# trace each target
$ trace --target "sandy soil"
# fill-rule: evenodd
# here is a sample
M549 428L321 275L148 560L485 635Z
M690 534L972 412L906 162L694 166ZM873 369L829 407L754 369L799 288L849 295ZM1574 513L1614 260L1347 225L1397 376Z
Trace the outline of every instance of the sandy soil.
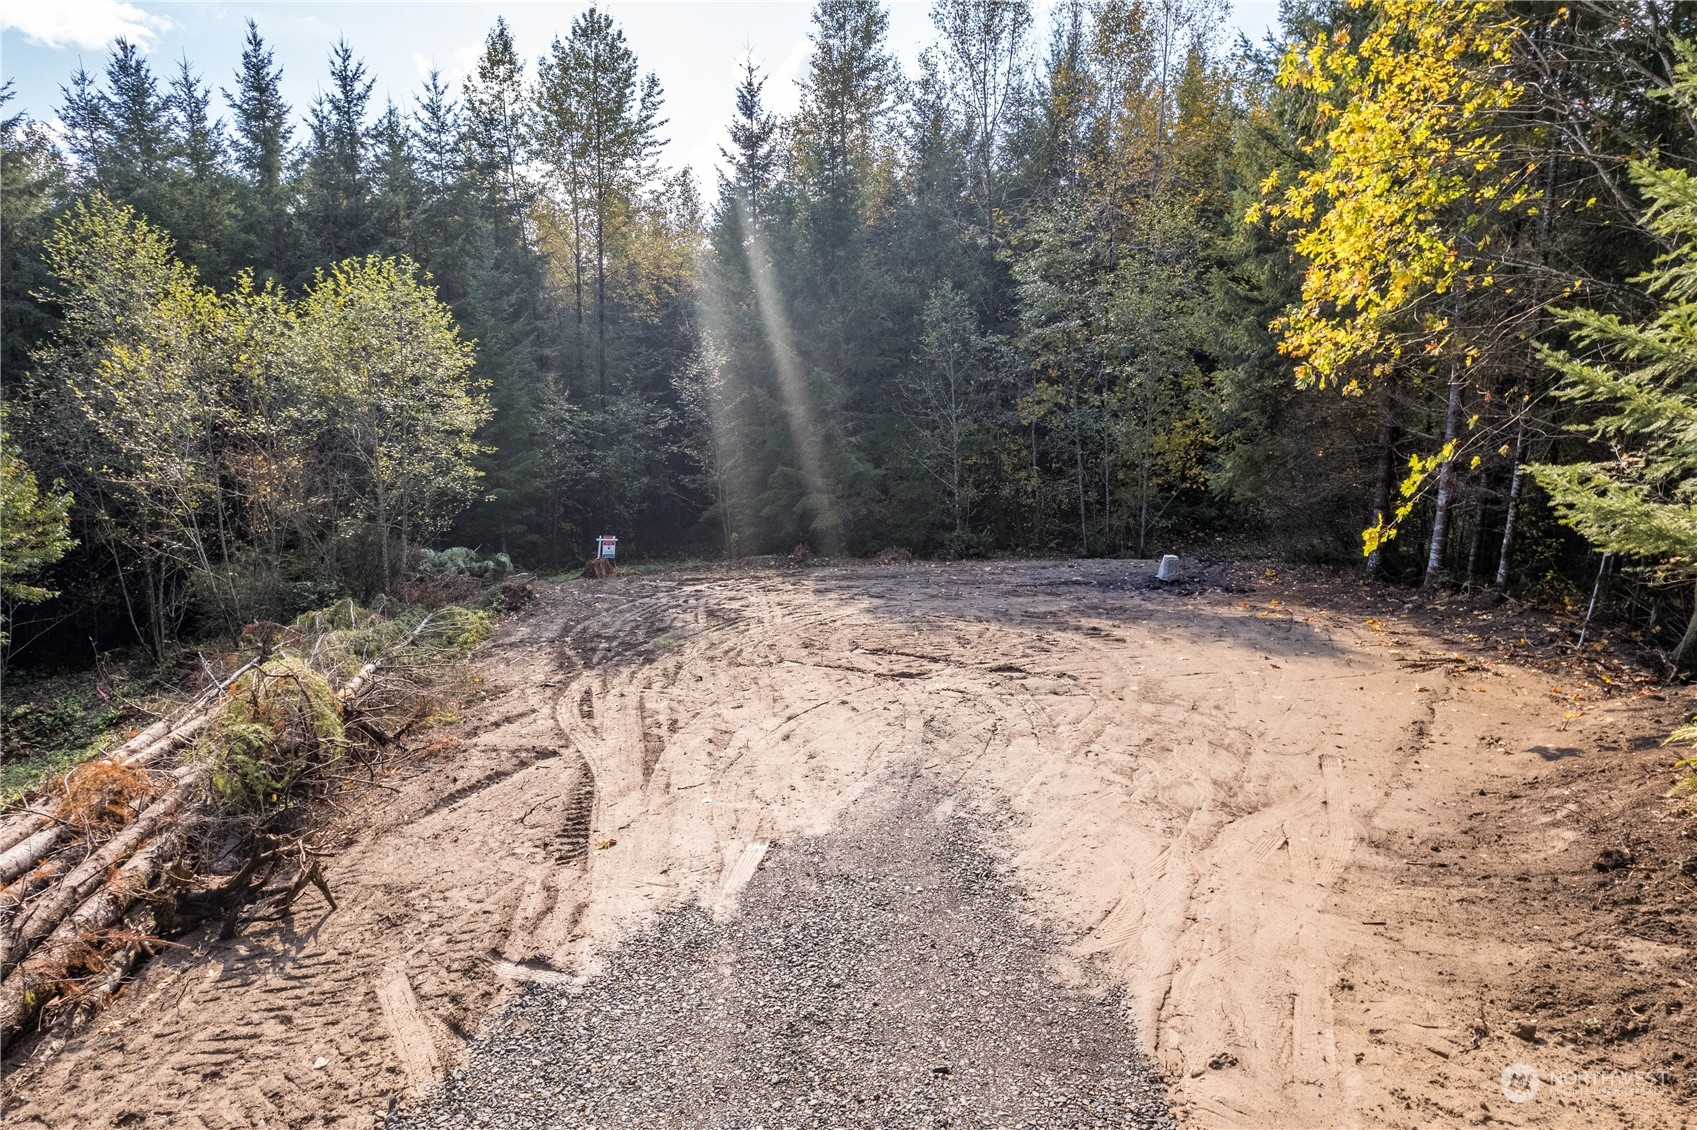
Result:
M5 1083L9 1126L367 1126L459 1065L480 1018L518 982L584 983L619 945L684 903L727 917L770 850L824 832L895 767L917 764L928 785L1005 816L994 834L1015 881L1068 955L1120 981L1146 1051L1164 1071L1181 1126L1419 1126L1491 1121L1531 1126L1683 1125L1690 1088L1690 820L1662 799L1671 758L1651 741L1693 705L1675 692L1630 693L1493 658L1332 589L1288 581L1271 570L1216 569L1183 586L1155 587L1147 561L829 569L574 582L551 590L483 652L485 689L407 777L350 800L328 875L341 909L303 898L292 921L165 954L91 1032L58 1049L24 1049ZM1500 1079L1513 1063L1531 1064L1542 1084L1530 1102L1509 1102Z

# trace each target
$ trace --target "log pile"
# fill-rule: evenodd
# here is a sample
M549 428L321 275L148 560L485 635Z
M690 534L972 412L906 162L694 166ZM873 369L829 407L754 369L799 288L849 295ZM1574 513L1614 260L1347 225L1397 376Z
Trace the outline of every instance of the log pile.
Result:
M277 682L303 683L304 662L265 649L199 697L150 726L99 759L77 767L0 824L0 1043L9 1044L35 1024L81 1026L120 990L137 960L160 944L162 934L178 935L210 918L223 918L223 937L232 935L243 908L268 897L265 884L277 879L268 909L281 914L310 881L334 904L316 859L300 840L267 835L260 819L237 822L245 859L235 875L208 882L194 868L206 843L231 839L232 819L215 786L217 758L201 755L168 767L167 757L221 737L220 727L239 717L244 738L251 738L263 688ZM361 701L378 682L384 657L367 662L333 689L336 732L365 714ZM409 645L429 623L429 617L386 653L390 658ZM279 745L299 737L279 733Z

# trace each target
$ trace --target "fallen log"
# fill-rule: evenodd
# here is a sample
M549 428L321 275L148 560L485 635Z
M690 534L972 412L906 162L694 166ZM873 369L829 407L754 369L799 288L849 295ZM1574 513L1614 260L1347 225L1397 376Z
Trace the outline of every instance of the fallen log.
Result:
M19 920L24 903L34 895L55 883L70 869L71 864L65 860L51 860L36 867L0 890L0 933Z
M64 833L65 825L61 823L41 831L0 854L0 885L8 884L33 868L38 860L47 853Z
M2 850L9 861L23 845L32 845L19 862L20 874L34 865L71 833L65 823L48 814L28 810L13 818L6 826L4 836L0 836L0 842L9 841Z
M145 746L140 747L128 753L114 752L109 758L126 767L133 768L145 767L167 754L188 744L213 721L216 712L212 709L213 703L202 707L202 712L185 720L174 729Z
M205 768L196 767L165 795L148 806L122 831L93 853L56 884L53 889L15 923L8 926L0 938L0 975L10 971L100 885L111 870L129 857L167 821L179 813L205 779Z
M0 875L10 865L20 874L37 864L71 835L74 829L69 823L44 813L30 813L35 822L32 826L42 829L16 845L0 858ZM126 768L140 769L169 752L188 744L214 720L216 714L210 710L188 720L175 730L148 746L139 749L126 758L114 762Z
M386 653L375 658L362 666L353 677L337 689L336 696L344 708L349 707L370 685L379 669L387 658L411 645L435 617L435 613L429 613L403 639Z
M31 809L25 809L20 812L12 814L4 822L0 822L0 852L8 851L54 821L51 816Z
M210 771L206 765L188 765L175 770L176 783L134 817L118 834L73 867L63 860L43 865L40 861L76 830L48 813L27 812L0 828L0 876L0 933L0 1043L18 1033L65 987L67 967L80 940L117 922L157 876L176 859L183 846L181 831L171 823L198 799ZM235 680L267 658L263 652L195 701L160 720L106 755L106 759L129 768L142 768L199 737L218 718L217 703ZM91 1015L122 983L140 950L113 953L69 1005L78 1017ZM339 710L348 712L371 686L384 663L412 644L434 619L427 615L404 639L362 666L334 692ZM318 864L303 857L297 881L272 909L280 916L307 883L317 886L333 910L335 904ZM237 882L205 894L218 901L226 937L232 931L243 895L252 896L251 883ZM198 909L186 898L184 912Z
M211 709L238 678L262 661L263 655L248 661L189 703L167 714L159 721L103 756L127 767L144 767L159 756L183 745L212 721Z
M182 847L181 831L173 830L161 834L130 858L110 881L104 884L64 921L0 983L0 1043L9 1042L33 1020L43 1006L57 994L75 962L77 948L92 935L115 925L152 882L160 870Z
M70 1014L70 1030L75 1032L86 1026L90 1020L108 1004L121 988L131 969L145 948L140 942L129 942L122 946L113 956L102 971L79 991L74 999L66 1003Z
M42 1011L43 1027L61 1024L66 1034L73 1034L85 1027L122 989L131 969L143 952L155 952L153 940L147 936L152 932L145 929L149 917L144 910L138 915L131 914L128 925L130 936L121 942L101 967L81 982L76 991L45 1006Z

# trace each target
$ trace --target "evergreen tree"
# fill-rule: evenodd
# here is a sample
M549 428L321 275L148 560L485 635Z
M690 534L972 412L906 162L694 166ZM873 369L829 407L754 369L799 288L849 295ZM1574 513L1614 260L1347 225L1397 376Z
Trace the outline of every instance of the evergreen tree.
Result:
M415 156L414 139L408 121L391 101L371 129L372 232L377 248L385 254L412 254L418 246L417 222L423 205L424 187Z
M539 74L537 103L542 115L541 142L545 155L555 164L573 218L572 239L579 310L585 285L582 264L587 257L592 275L596 332L596 389L608 392L607 283L614 230L638 191L653 175L653 160L662 142L656 137L662 96L657 78L652 74L639 78L635 56L612 18L593 7L576 18L567 40L555 40Z
M55 324L53 315L36 296L47 289L48 278L40 254L65 191L65 164L46 132L22 114L0 115L0 383L0 387L9 395L28 366L29 352ZM0 86L0 111L14 97L11 81Z
M170 148L170 101L159 93L157 80L139 48L122 37L115 42L106 70L106 90L101 96L101 118L106 130L94 165L98 184L112 198L134 203L144 213L153 214L160 202Z
M173 180L167 200L163 202L157 220L176 236L180 254L213 278L226 278L236 267L226 257L229 231L235 208L233 185L226 167L227 155L223 121L210 118L211 93L185 58L181 60L168 94Z
M482 458L486 489L461 520L455 535L472 544L488 544L521 559L558 560L561 553L561 511L547 470L554 440L546 429L546 408L556 397L561 365L552 351L561 319L536 246L539 201L528 172L533 124L529 119L530 97L523 68L504 19L491 28L473 75L466 81L458 114L463 175L451 196L442 197L433 213L444 224L431 261L466 329L478 342L480 370L489 382L494 419L483 435L494 451ZM425 152L443 152L446 131L439 126L423 131Z
M238 200L239 214L233 243L235 259L285 278L293 275L292 265L301 258L295 243L290 209L291 191L284 178L290 161L291 111L281 94L282 67L275 65L273 52L264 42L254 22L250 18L234 92L225 89L224 96L234 116L231 149L234 166L246 185Z
M532 194L523 174L528 142L526 116L529 101L521 62L504 18L499 18L487 37L474 74L464 82L464 136L469 170L496 206L493 213L521 227Z
M440 71L433 68L428 74L424 88L417 97L411 127L417 146L418 175L433 196L440 197L452 192L466 170L465 149L463 141L464 117L461 107L451 97L451 91L442 80Z
M309 134L302 185L302 208L307 238L316 249L315 261L328 262L363 252L372 245L371 164L367 111L375 80L368 78L364 62L355 58L346 40L338 40L330 55L330 88L318 95L308 115Z
M721 174L721 197L724 202L741 201L751 219L758 221L762 215L779 169L776 139L778 129L777 120L763 109L762 94L767 77L758 73L751 55L743 60L743 76L736 89L736 116L729 128L731 150L720 147L719 152L729 167L729 174Z

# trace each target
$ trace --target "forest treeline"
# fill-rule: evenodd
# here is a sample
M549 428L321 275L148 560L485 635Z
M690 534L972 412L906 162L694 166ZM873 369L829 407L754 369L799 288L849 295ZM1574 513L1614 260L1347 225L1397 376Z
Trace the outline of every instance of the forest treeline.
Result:
M747 60L714 185L666 164L664 90L603 11L580 13L539 58L522 57L501 20L458 90L433 74L407 105L373 103L374 81L351 44L337 43L312 106L283 102L280 64L252 22L237 73L207 78L185 59L165 74L120 40L100 73L67 77L54 129L13 115L0 132L6 536L0 584L19 632L151 645L393 588L416 547L455 542L541 568L582 560L595 533L617 532L623 553L747 557L806 543L819 552L1151 554L1198 547L1357 563L1383 577L1569 595L1625 565L1614 609L1673 649L1687 623L1697 542L1687 277L1697 105L1684 38L1697 32L1697 7L1669 0L1289 2L1267 43L1226 39L1226 9L1208 0L1070 0L1039 21L1028 0L936 0L933 44L905 67L891 54L880 0L818 0L797 112L772 114L765 73Z

